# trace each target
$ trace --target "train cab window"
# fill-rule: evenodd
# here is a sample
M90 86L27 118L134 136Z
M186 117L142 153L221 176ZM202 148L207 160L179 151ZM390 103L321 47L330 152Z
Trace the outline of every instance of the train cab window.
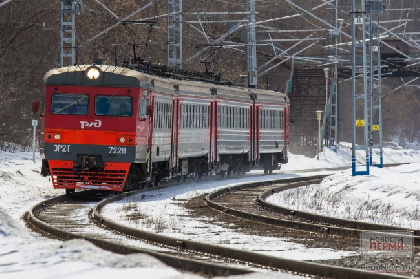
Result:
M149 103L149 99L143 98L140 101L139 113L139 117L145 118L143 117L148 117L147 112L148 114L147 110Z
M96 95L95 98L95 115L110 116L128 117L132 115L132 98L128 96L102 95Z
M76 94L53 94L51 104L51 113L54 114L82 115L86 115L88 110L88 102L89 98L88 95Z

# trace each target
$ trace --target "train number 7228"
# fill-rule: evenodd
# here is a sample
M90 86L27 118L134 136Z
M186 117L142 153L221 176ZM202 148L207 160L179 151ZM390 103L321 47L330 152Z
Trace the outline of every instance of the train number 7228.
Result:
M122 147L109 147L109 154L126 154L126 148Z

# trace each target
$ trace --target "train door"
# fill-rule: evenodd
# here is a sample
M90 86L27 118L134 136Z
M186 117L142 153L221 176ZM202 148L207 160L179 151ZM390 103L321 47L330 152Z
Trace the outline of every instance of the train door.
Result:
M180 117L179 100L177 99L173 99L172 106L172 120L171 141L171 155L170 160L171 176L175 178L178 174L178 136Z
M154 118L155 110L155 98L154 96L150 96L148 109L149 121L149 127L148 146L148 166L147 164L149 174L151 179L152 179L153 168L152 159L152 154L153 136L154 124L155 116Z
M290 107L286 106L285 105L283 112L283 116L284 142L284 147L283 158L284 156L286 163L287 161L287 155L288 157L287 150L287 146L290 142Z
M213 101L211 102L210 102L209 123L210 136L209 139L209 167L210 165L213 170L217 161L217 146L218 124L218 107L217 109L218 104L217 101Z
M256 162L255 163L257 167L259 164L260 154L259 149L260 151L260 113L261 109L260 106L255 106L255 120L254 118L255 124L255 138L256 136L255 142L256 140L255 149L255 158Z

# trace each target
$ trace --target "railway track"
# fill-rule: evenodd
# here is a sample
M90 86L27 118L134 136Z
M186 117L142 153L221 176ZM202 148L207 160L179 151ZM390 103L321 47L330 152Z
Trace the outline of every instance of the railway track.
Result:
M293 210L269 203L265 200L271 195L283 191L312 184L319 184L324 176L311 176L311 177L283 179L278 181L271 181L264 183L248 183L218 190L211 193L205 197L205 201L210 207L223 213L252 221L313 233L320 235L337 236L359 240L361 231L372 230L379 231L383 230L404 231L414 231L414 245L419 247L420 243L419 231L405 228L362 222L346 220L313 214L301 211ZM360 278L369 278L373 275L368 273ZM345 270L339 277L340 278L347 274ZM347 278L356 278L354 274Z
M31 208L24 216L25 220L29 227L38 232L49 237L62 240L79 239L84 239L103 249L120 254L144 253L153 256L168 265L181 270L192 272L206 276L221 276L245 274L252 272L248 269L239 267L233 267L233 264L226 264L224 261L211 258L205 255L199 255L180 249L169 249L162 246L155 246L145 243L139 239L128 237L118 230L114 231L107 230L99 223L92 222L91 218L92 210L101 198L93 196L87 197L79 193L71 195L65 195L50 199L40 203Z
M420 246L420 231L412 229L364 222L354 221L313 214L307 212L290 209L269 203L266 200L269 196L279 192L312 184L319 184L324 176L310 176L312 177L285 179L277 182L259 183L249 183L219 190L212 193L206 196L205 200L211 207L220 211L251 220L284 227L301 230L325 234L359 238L362 231L369 230L395 230L414 231L414 245Z
M110 220L101 215L101 211L107 204L123 200L128 197L138 194L140 192L130 192L104 199L98 203L96 198L80 199L73 199L68 196L61 196L41 203L33 207L25 216L28 223L32 227L52 237L63 239L83 238L104 249L123 254L134 253L145 253L153 256L165 263L176 268L191 271L210 276L219 275L242 274L252 272L248 269L233 267L225 262L244 264L242 265L294 272L327 278L407 278L386 274L372 273L362 270L345 268L317 263L292 260L264 255L257 253L234 249L165 236L132 228ZM278 183L286 183L293 186L311 181L319 181L322 177L318 176L304 179L298 178L277 181L250 183L235 187L230 187L222 191L217 191L207 196L208 203L218 204L212 199L234 192L239 189L250 189L254 187L271 187ZM145 240L159 245L160 249L137 248L142 245L138 239ZM226 213L233 213L233 209L222 210Z

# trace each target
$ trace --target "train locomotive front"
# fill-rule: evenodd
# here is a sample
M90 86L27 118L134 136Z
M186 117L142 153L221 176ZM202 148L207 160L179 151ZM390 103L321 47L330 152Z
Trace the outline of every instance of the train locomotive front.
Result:
M126 68L103 66L86 66L82 65L55 69L48 72L43 79L46 87L45 96L45 110L41 120L42 126L40 140L42 167L41 173L45 176L51 175L54 188L72 192L76 189L89 189L121 191L129 181L141 182L146 166L146 157L148 145L150 122L148 116L148 89L150 82L143 74ZM129 177L129 171L135 161L138 169L130 172L142 177Z

